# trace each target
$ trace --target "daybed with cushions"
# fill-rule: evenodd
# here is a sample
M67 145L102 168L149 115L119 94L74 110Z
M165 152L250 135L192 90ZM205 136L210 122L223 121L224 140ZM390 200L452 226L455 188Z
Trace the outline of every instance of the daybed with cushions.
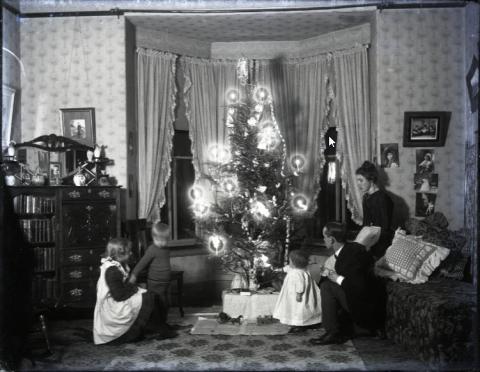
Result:
M406 226L411 234L407 235L405 231L397 230L391 246L383 258L377 261L375 270L378 275L389 279L386 284L388 297L387 302L386 333L388 338L414 353L423 360L435 366L470 365L473 357L472 321L476 310L475 289L472 284L462 281L467 261L467 254L461 250L465 244L465 239L461 233L447 230L448 223L442 213L437 213L422 221L411 219Z

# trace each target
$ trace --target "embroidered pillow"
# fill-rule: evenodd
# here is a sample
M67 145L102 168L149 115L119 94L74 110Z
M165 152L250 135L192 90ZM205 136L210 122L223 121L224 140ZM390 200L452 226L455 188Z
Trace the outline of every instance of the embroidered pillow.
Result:
M367 251L374 245L378 242L380 236L381 230L382 229L378 226L364 226L360 231L354 241L366 247Z
M450 251L446 248L424 241L417 237L410 235L406 235L406 232L399 229L396 232L392 244L386 251L384 260L382 260L381 265L384 268L395 272L399 280L415 284L420 283L425 283L430 275L448 255Z

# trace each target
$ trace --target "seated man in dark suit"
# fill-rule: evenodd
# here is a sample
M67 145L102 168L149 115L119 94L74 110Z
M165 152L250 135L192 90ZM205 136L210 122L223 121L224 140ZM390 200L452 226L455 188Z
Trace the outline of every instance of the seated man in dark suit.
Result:
M380 284L373 274L373 259L366 251L364 246L354 242L350 243L346 242L346 228L344 224L329 221L323 229L323 235L327 248L333 248L336 255L335 272L331 271L326 280L321 281L320 286L321 291L322 323L327 332L323 337L310 339L310 343L320 345L344 343L348 337L342 330L344 320L340 318L340 310L346 311L355 325L367 329L373 334L383 326L383 309L381 305L383 297Z

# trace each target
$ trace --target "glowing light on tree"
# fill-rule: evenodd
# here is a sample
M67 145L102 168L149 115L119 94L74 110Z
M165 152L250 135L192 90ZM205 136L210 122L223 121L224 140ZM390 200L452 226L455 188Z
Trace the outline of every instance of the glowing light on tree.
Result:
M302 194L295 194L292 199L292 206L297 212L306 211L308 208L308 200L306 196Z
M208 247L210 251L216 255L217 255L222 252L223 252L226 246L226 239L218 234L213 234L215 235L210 236L208 240Z

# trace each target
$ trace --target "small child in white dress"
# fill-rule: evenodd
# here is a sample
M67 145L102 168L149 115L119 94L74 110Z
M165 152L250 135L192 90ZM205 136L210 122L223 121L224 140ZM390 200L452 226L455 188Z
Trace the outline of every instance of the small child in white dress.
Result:
M277 319L282 323L293 326L289 332L296 333L305 330L305 326L310 326L316 324L321 323L321 301L319 288L307 270L308 260L308 254L300 250L292 250L289 255L290 265L285 266L283 269L287 274L285 278L273 312L273 317Z

